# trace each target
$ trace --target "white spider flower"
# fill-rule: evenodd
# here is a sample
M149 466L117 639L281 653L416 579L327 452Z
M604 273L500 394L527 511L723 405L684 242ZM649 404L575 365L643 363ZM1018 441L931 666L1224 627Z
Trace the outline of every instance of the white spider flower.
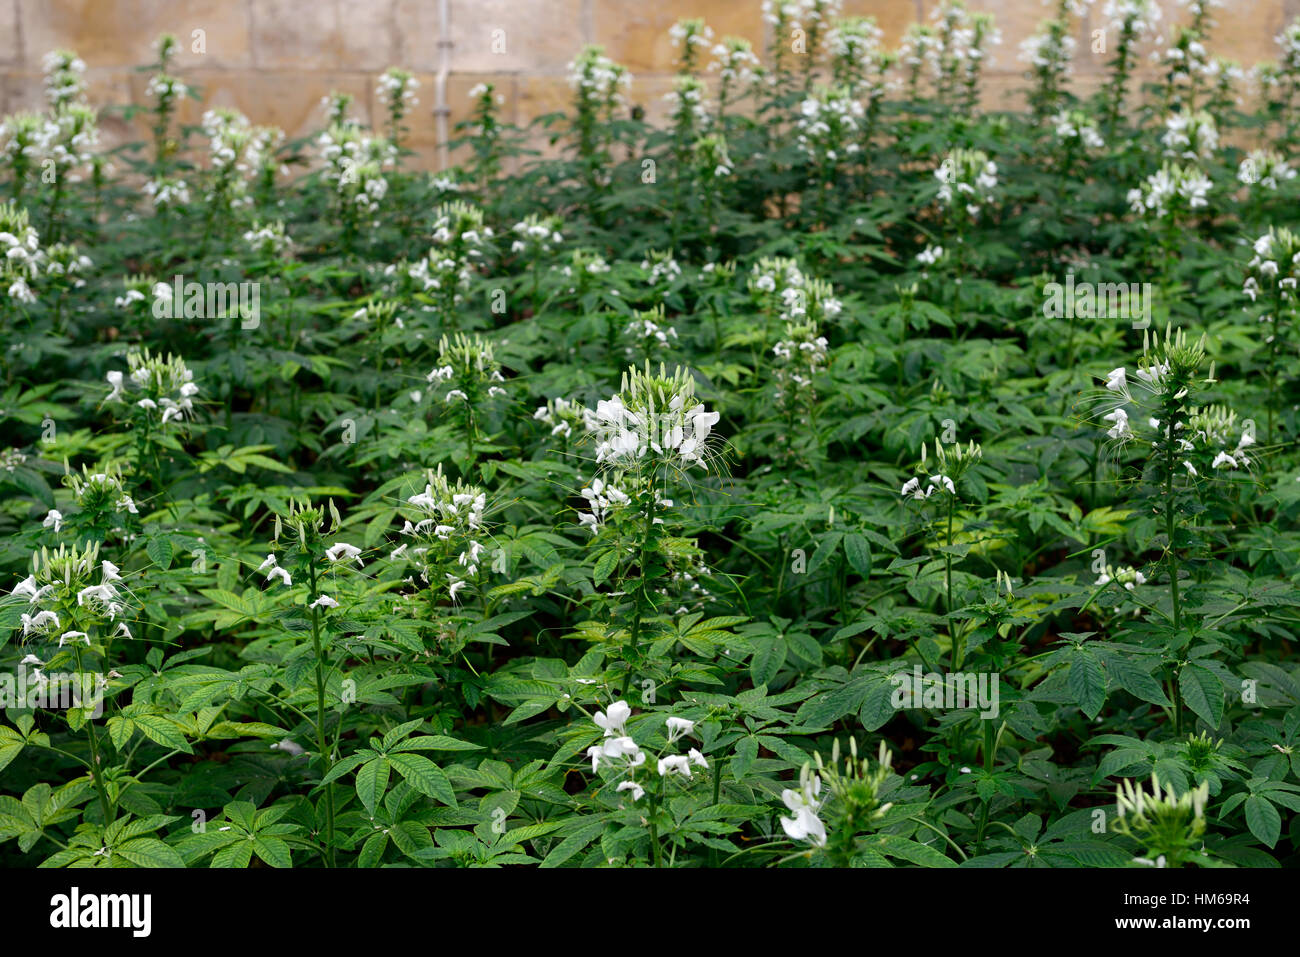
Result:
M624 726L631 714L631 707L624 701L615 701L609 707L607 711L597 711L592 720L603 729L606 737L621 736L625 734Z
M588 748L587 755L592 760L592 772L595 773L601 765L616 765L621 761L622 768L632 768L645 764L646 756L633 739L626 736L606 738L602 743Z
M780 819L783 829L792 840L805 840L820 848L826 845L826 830L817 813L822 805L819 795L821 790L821 780L819 776L810 773L810 768L806 765L801 769L800 790L784 789L781 796L784 804L793 813L793 817Z
M339 603L330 596L322 594L313 602L309 606L309 608L335 608L339 607Z
M670 716L667 720L667 729L669 734L668 743L672 744L684 735L692 734L694 730L695 724L693 721L675 716Z
M644 788L640 785L633 781L623 781L616 788L617 792L632 791L631 797L633 801L639 801L644 795Z
M359 568L365 564L360 560L361 549L347 543L336 542L325 553L328 560L333 563L356 561Z
M680 755L672 755L658 759L657 772L662 777L674 773L688 778L692 777L688 756Z

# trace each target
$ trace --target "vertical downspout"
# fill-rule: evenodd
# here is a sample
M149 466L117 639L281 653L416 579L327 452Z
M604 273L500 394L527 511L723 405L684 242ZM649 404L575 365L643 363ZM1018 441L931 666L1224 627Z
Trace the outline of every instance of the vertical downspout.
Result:
M435 97L434 112L436 135L438 147L438 167L440 171L447 169L449 162L449 122L450 110L447 100L447 80L450 72L452 41L450 35L450 0L438 0L439 32L438 46L439 52L439 61L435 81Z

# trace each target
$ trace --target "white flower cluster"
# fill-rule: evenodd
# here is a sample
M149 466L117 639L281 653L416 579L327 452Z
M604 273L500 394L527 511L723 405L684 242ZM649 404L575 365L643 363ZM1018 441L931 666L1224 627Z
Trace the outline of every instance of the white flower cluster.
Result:
M1085 111L1065 110L1054 116L1055 136L1064 142L1081 144L1084 148L1101 149L1106 145L1094 120Z
M593 717L593 722L604 731L602 743L589 747L586 753L592 764L592 774L597 773L602 768L608 768L621 772L635 773L635 769L646 764L647 754L626 731L626 723L631 716L631 707L624 701L615 701L604 711L598 711ZM660 777L676 774L688 779L692 777L691 767L709 768L707 760L697 748L690 748L686 755L669 755L658 757L656 768ZM672 745L683 737L694 733L695 722L671 715L667 720L668 744ZM644 788L634 780L630 778L617 784L617 792L630 792L633 802L644 796Z
M252 129L247 117L238 111L230 109L206 110L201 120L201 128L209 139L208 150L212 178L205 196L207 201L221 204L235 210L252 204L252 199L248 194L246 179L254 169L247 159L247 150L252 140Z
M1132 189L1127 193L1127 200L1134 213L1150 214L1157 219L1162 219L1208 206L1207 196L1213 184L1206 174L1194 166L1184 166L1166 162L1159 171L1147 177L1143 186Z
M665 348L678 340L676 329L666 323L664 305L660 303L650 310L636 311L633 318L625 327L623 333L631 342L626 349L627 355L631 357L643 354L647 356L657 348Z
M351 123L334 123L318 137L317 144L325 164L321 176L326 182L334 184L341 199L367 215L374 215L390 187L384 173L396 163L397 150L387 139L367 134Z
M648 285L657 286L662 283L668 284L682 275L682 270L670 251L662 252L655 250L648 250L646 258L641 263L641 269L647 272L646 280Z
M1269 190L1278 190L1280 183L1296 179L1297 172L1282 155L1272 150L1257 149L1251 151L1240 164L1238 170L1238 180L1245 185L1259 185Z
M65 483L72 491L79 508L90 513L117 512L124 511L131 514L139 514L131 495L127 491L119 471L90 472L83 466L81 473L68 472L64 479Z
M828 360L828 339L820 334L816 323L786 323L785 337L774 346L772 351L776 362L774 376L776 380L775 393L778 403L785 407L797 395L809 400L813 399L813 376L826 367Z
M761 7L761 17L764 22L777 27L782 27L785 31L790 32L801 28L800 18L803 12L803 0L763 0Z
M954 483L950 477L942 474L936 474L928 477L926 487L922 490L920 477L914 477L906 481L899 492L902 497L917 500L926 500L936 491L953 495L957 494Z
M706 89L704 83L692 74L675 76L673 89L664 96L664 100L669 104L671 116L677 124L687 124L696 129L707 127L711 119L705 104Z
M85 62L72 51L60 49L47 52L42 60L45 95L51 109L56 111L63 105L81 101L85 92Z
M846 88L833 88L819 87L801 102L795 125L796 141L807 157L814 162L836 163L841 159L857 155L862 148L856 136L865 112L862 104L850 96Z
M1106 375L1105 389L1124 403L1136 404L1129 386L1136 385L1151 396L1163 400L1172 389L1170 376L1172 369L1169 349L1167 344L1164 352L1144 356L1135 372L1135 381L1130 382L1125 366L1114 369ZM1197 447L1186 437L1187 423L1175 418L1171 424L1163 424L1153 416L1146 424L1155 432L1174 444L1178 455L1191 455ZM1121 403L1101 418L1108 423L1107 436L1120 443L1127 443L1137 437L1131 424L1128 412ZM1179 463L1186 471L1189 477L1196 477L1198 472L1190 458L1183 458ZM1186 396L1186 389L1182 389L1175 398Z
M53 161L56 175L66 182L77 182L81 178L76 171L90 162L99 141L99 135L94 108L78 103L65 103L47 118L42 127L39 142L39 150L43 159Z
M1256 239L1253 244L1254 255L1247 265L1249 273L1242 290L1253 302L1262 294L1284 301L1294 302L1298 299L1297 281L1300 276L1300 236L1285 228L1271 228L1269 232ZM1272 321L1271 315L1260 321Z
M553 247L563 242L563 236L559 229L562 223L559 217L531 214L523 220L514 224L512 231L516 237L511 246L511 252L522 254L530 259L552 251Z
M748 90L757 79L761 61L753 52L750 42L742 38L728 37L713 48L712 53L715 58L709 65L709 69L718 73L721 87L725 90L739 88L742 92Z
M817 324L834 320L843 310L842 302L833 295L831 284L806 276L795 260L783 257L761 258L753 268L748 283L751 294L770 311L776 312L781 320L788 323L802 323L811 321Z
M617 468L633 468L647 464L665 464L682 471L698 465L707 471L710 433L721 417L719 413L708 411L702 403L695 400L694 381L685 370L677 368L672 376L667 376L662 365L658 375L651 374L648 363L644 372L634 368L624 373L620 393L598 402L593 422L597 442L596 463Z
M858 63L870 63L881 48L884 32L872 17L859 17L837 21L827 33L827 49L833 57Z
M193 398L200 392L193 380L193 374L181 358L169 354L165 359L153 356L146 350L127 353L128 373L124 376L123 371L115 370L108 372L106 377L111 389L104 402L122 402L133 401L135 407L143 411L150 420L158 419L157 425L164 426L170 421L180 421L193 412Z
M11 590L11 597L27 599L29 611L20 614L23 640L35 639L53 642L57 636L58 647L76 643L91 645L90 631L97 627L105 628L120 617L126 609L126 602L117 584L121 580L120 569L110 561L99 559L99 546L91 544L82 549L61 546L55 553L44 548L33 556L33 572ZM130 638L132 634L124 621L120 621L112 635ZM99 579L97 584L90 583L97 572ZM29 663L40 663L33 655Z
M185 180L178 177L159 177L146 182L141 191L149 197L153 206L157 210L163 210L183 206L189 203L190 197L189 187Z
M400 104L403 109L418 105L418 99L414 91L420 86L419 82L409 71L396 67L390 67L376 80L376 94L380 102L385 105Z
M783 829L792 840L805 840L820 848L826 846L827 836L825 826L818 815L824 802L820 796L822 788L821 778L805 764L801 770L799 790L784 788L781 795L784 805L794 816L780 819Z
M277 153L285 140L285 132L277 127L265 126L254 126L250 132L249 140L245 150L246 161L254 176L271 181L277 171L276 165ZM287 166L280 165L279 172L287 174Z
M1211 159L1218 147L1219 139L1217 128L1212 115L1204 111L1193 113L1186 111L1178 111L1170 114L1166 119L1165 130L1161 141L1165 148L1165 155L1185 159Z
M93 266L93 262L88 256L79 253L75 245L58 243L45 249L46 259L46 275L51 276L65 277L67 283L74 288L82 288L86 281L77 274L88 272Z
M1239 426L1236 413L1225 407L1218 405L1192 411L1189 417L1189 430L1192 442L1206 452L1206 457L1211 459L1211 467L1215 470L1234 470L1248 468L1252 464L1247 451L1255 444L1254 423L1248 420Z
M950 150L933 174L941 183L937 198L941 204L950 208L961 209L972 219L978 217L982 209L992 202L998 183L997 166L984 152L960 149Z
M268 223L255 222L250 229L243 234L243 240L253 252L266 258L274 259L286 256L292 248L292 242L286 231L283 221L278 220Z
M7 472L12 473L26 462L27 458L26 454L15 448L11 447L0 451L0 468Z
M190 91L188 86L180 80L169 75L160 73L152 75L146 87L146 95L155 98L162 107L168 109L178 100L188 95Z
M1130 566L1125 566L1115 569L1107 565L1094 583L1095 586L1104 586L1112 581L1130 591L1134 591L1136 586L1147 583L1147 579L1143 573Z
M450 341L445 335L440 339L437 365L425 378L432 388L440 383L452 386L442 397L444 405L459 400L472 408L486 395L488 399L507 394L500 384L505 382L499 363L495 359L491 343L478 337L458 333Z
M917 254L916 258L918 262L925 266L933 266L939 263L943 258L945 254L944 247L937 245L927 245L923 251Z
M550 427L550 434L568 439L574 437L575 429L580 434L588 430L593 414L579 402L556 397L537 409L532 418Z
M1073 36L1066 33L1044 28L1040 33L1029 36L1019 45L1020 59L1036 69L1057 76L1069 76L1072 70L1072 63L1077 44Z
M1155 0L1107 0L1102 12L1104 17L1109 19L1109 29L1116 31L1131 30L1135 36L1141 37L1154 28L1162 17L1162 12Z
M952 82L971 83L976 79L984 61L986 46L996 46L1002 42L1000 31L993 26L991 15L984 13L972 13L961 0L943 0L934 7L931 17L932 42L924 44L925 49L912 52L912 56L921 55L928 63L932 77L940 88Z
M1275 38L1275 42L1279 48L1281 54L1273 77L1275 84L1283 76L1295 77L1300 70L1300 16L1288 24Z
M713 30L700 19L684 19L676 22L668 29L670 40L674 47L694 47L703 48L708 46L714 37Z
M582 96L594 102L615 105L624 103L623 90L630 85L631 75L627 70L604 55L600 47L588 46L568 65L570 86L579 91Z
M484 224L482 211L462 200L441 205L437 210L432 237L434 244L425 256L408 270L409 277L422 284L425 291L440 291L460 302L459 289L468 286L477 268L483 261L494 233L492 229Z
M1212 69L1207 49L1197 33L1187 28L1181 28L1173 44L1163 51L1156 51L1151 55L1154 62L1168 70L1171 82L1202 76L1212 76Z
M29 304L36 301L36 296L28 282L37 278L45 258L36 229L30 225L27 212L17 207L15 203L10 202L0 206L0 288L11 299L20 304Z
M421 566L421 581L432 585L431 576L441 570L446 581L449 599L456 600L458 593L477 575L487 548L486 540L488 533L483 521L487 495L479 487L466 485L458 480L454 486L448 482L440 468L426 472L426 490L407 499L406 507L415 510L414 521L406 519L400 533L407 540L392 552L390 558L395 561L409 556Z
M580 494L587 502L588 512L578 512L580 525L589 528L593 535L597 534L604 526L611 513L626 508L632 501L631 497L613 484L613 480L608 482L596 476L590 484L582 489Z

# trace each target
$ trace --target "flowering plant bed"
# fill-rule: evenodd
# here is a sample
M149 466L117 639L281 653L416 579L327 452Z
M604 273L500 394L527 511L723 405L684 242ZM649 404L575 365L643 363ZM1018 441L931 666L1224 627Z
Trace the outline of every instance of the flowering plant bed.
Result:
M663 124L648 123L628 72L591 47L572 63L573 108L522 131L503 121L493 87L477 87L449 171L420 173L406 144L419 113L414 76L395 68L379 79L385 121L367 129L345 95L327 97L318 133L298 141L223 108L182 125L180 103L200 94L170 72L176 40L161 38L146 93L150 141L102 148L75 53L48 56L45 111L7 116L0 127L0 424L0 855L9 866L1268 867L1295 863L1300 842L1300 488L1295 147L1300 137L1300 20L1279 35L1279 62L1244 72L1211 56L1214 9L1193 0L1176 23L1146 0L1098 3L1111 68L1095 95L1076 95L1069 76L1083 2L1063 0L1024 50L1026 111L980 109L983 65L999 41L992 18L947 1L890 52L871 19L841 18L830 0L769 0L765 56L690 19L672 29L681 62Z

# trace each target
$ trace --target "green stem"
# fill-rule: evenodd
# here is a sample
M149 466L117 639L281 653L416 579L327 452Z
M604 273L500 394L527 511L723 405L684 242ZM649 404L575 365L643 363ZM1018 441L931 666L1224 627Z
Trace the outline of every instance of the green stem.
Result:
M319 618L319 608L312 607L312 637L316 659L315 678L317 697L316 729L318 749L322 767L322 777L328 776L332 764L330 746L325 726L325 665L320 635ZM334 864L334 803L331 783L325 789L327 846L325 853L326 866L332 868ZM310 591L312 604L318 597L318 583L316 562L313 555L310 564Z
M639 652L639 644L641 625L647 602L647 594L651 583L647 573L646 560L654 541L655 526L654 518L656 507L656 471L650 469L648 489L644 494L646 503L643 534L638 552L637 563L640 576L638 582L634 605L634 612L630 630L630 654L626 660L627 670L621 695L625 698L631 685L634 662Z

